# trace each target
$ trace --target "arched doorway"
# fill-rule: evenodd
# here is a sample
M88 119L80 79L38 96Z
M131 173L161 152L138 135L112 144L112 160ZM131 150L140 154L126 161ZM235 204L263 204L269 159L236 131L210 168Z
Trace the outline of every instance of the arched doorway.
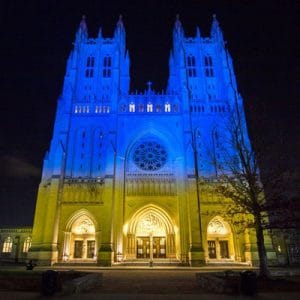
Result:
M175 257L176 252L174 227L168 215L160 208L151 205L140 210L134 214L128 226L127 239L127 250L126 259L159 259Z
M209 223L207 227L207 236L208 258L210 260L234 260L234 250L233 237L231 229L228 223L224 221L221 217L214 217Z
M63 261L91 261L96 260L96 238L95 223L87 213L81 212L73 216L69 222L66 229L65 233L64 242L64 246Z

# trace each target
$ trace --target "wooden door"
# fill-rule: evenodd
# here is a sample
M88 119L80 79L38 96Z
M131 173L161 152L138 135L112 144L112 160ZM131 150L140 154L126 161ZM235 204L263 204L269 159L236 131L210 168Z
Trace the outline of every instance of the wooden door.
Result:
M220 257L223 258L229 258L228 243L229 242L225 240L221 240L219 241L220 249Z
M215 241L211 240L209 241L208 242L208 250L209 258L212 259L216 259L216 245Z
M150 238L148 237L138 237L137 240L137 258L150 258Z
M82 258L83 248L83 241L79 240L80 241L75 241L74 248L74 258Z
M154 237L153 240L153 258L166 258L166 238L164 237Z
M95 250L95 241L93 240L88 240L87 243L87 258L94 258Z

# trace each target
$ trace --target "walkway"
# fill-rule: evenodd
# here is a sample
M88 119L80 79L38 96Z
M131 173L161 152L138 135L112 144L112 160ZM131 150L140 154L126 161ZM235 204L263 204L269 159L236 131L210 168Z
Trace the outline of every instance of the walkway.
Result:
M139 269L119 268L87 268L81 267L80 271L97 272L103 272L103 285L90 291L90 292L77 295L66 296L58 294L50 298L52 299L93 299L110 300L127 299L134 300L138 299L147 300L159 300L163 299L182 300L192 300L196 299L207 300L215 299L219 300L236 299L252 299L273 300L300 299L300 293L264 293L260 294L255 297L248 297L240 295L221 295L209 294L197 285L195 277L195 272L199 272L200 268L159 268L159 267ZM33 299L50 299L48 298L41 297L39 293L25 292L0 291L0 299L18 299L22 300ZM276 271L282 271L295 272L299 274L299 269L276 269ZM201 268L201 271L217 271L216 268L207 268ZM34 270L39 272L48 268L39 267ZM65 269L63 266L55 269Z

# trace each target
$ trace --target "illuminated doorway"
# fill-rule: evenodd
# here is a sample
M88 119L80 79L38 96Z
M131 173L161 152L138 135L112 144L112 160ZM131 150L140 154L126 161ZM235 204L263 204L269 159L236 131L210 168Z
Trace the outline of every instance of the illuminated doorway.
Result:
M233 238L231 230L229 224L219 217L214 217L209 223L207 229L207 244L208 260L234 260L234 253Z
M95 227L94 222L85 214L83 214L76 217L76 216L72 218L72 223L70 226L70 230L65 232L64 246L63 261L75 261L96 260L96 250Z
M132 218L127 235L127 248L126 259L161 259L174 257L176 256L175 243L175 236L173 227L171 221L164 211L154 206L150 206L137 212Z
M136 241L137 247L137 258L150 258L150 253L151 249L150 244L151 246L151 238L149 237L137 237ZM152 238L153 248L153 258L166 258L166 237L154 237Z

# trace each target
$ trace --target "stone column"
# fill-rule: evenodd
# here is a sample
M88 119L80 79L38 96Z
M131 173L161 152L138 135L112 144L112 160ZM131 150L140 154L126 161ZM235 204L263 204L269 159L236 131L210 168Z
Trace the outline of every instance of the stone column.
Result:
M63 261L67 261L69 260L70 252L70 240L71 232L64 232L64 237L63 254L63 258L62 256Z
M169 234L167 235L166 244L166 251L167 257L169 257L174 258L175 256L175 234Z
M216 259L221 259L221 253L220 249L221 251L220 247L219 238L216 238L215 240L215 244L216 250L215 248L216 254Z
M133 234L127 234L127 253L126 257L129 259L133 259L136 258L135 241L135 235Z
M200 215L200 197L199 192L196 187L197 182L196 178L190 180L189 185L188 201L189 219L190 243L189 258L189 262L191 266L201 266L205 264L205 260L203 247L202 240L202 225Z
M150 240L150 263L153 262L153 235L151 232L149 236Z

